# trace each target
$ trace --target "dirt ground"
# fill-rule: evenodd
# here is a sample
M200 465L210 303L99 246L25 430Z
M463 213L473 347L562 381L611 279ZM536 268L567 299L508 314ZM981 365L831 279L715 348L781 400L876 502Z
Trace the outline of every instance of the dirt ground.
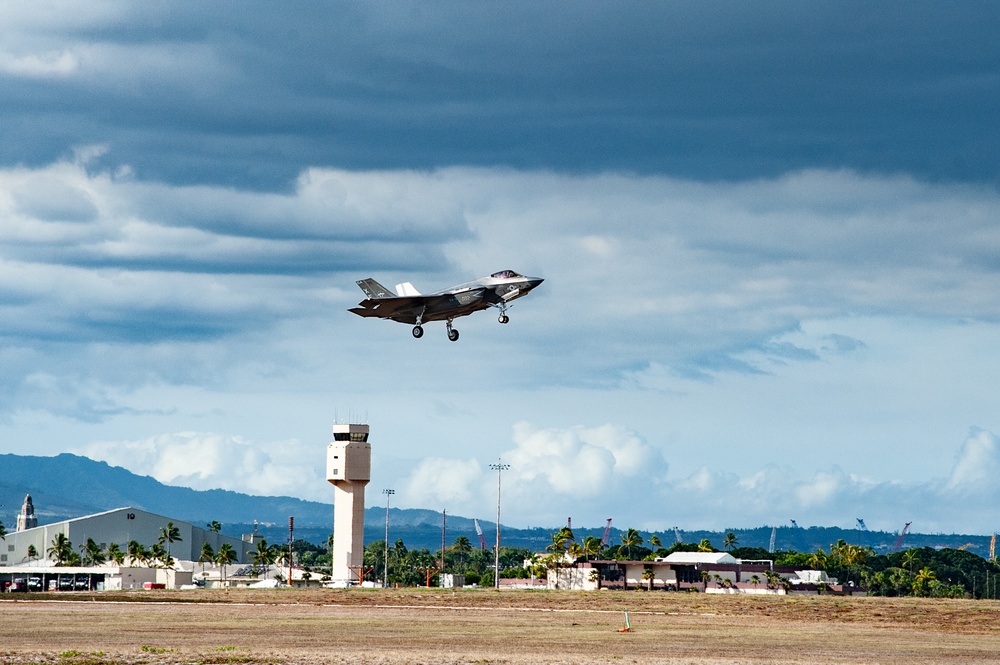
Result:
M277 590L221 590L39 594L31 596L0 596L0 663L60 663L64 665L100 665L144 663L361 663L381 664L422 663L605 663L748 664L863 663L867 665L925 663L1000 663L1000 603L987 601L790 596L733 596L653 592L564 592L469 590ZM633 630L622 633L627 610Z

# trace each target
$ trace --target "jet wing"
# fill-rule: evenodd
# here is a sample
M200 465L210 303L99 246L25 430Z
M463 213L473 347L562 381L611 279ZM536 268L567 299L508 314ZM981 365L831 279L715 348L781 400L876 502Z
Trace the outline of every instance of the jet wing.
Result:
M488 306L483 301L485 289L477 288L454 293L399 297L395 296L368 298L359 303L357 307L347 310L363 317L373 317L389 319L403 323L415 324L419 318L423 322L448 319L466 315L478 309L484 309Z
M428 297L389 297L385 298L364 299L358 306L347 310L364 317L393 318L400 312L412 312L415 308L419 313Z

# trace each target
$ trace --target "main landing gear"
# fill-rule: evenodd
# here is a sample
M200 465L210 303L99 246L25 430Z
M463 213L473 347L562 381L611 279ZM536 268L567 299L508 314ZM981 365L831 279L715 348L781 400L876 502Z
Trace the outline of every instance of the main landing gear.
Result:
M459 340L459 331L452 327L452 323L449 319L447 322L447 335L449 340L453 342ZM418 339L422 337L424 333L423 327L419 323L413 327L412 332L413 337Z

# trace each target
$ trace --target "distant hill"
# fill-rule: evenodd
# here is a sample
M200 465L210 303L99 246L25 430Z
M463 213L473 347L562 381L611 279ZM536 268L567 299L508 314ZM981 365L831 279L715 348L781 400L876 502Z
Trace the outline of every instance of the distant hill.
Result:
M198 524L205 521L236 522L254 521L281 522L294 515L304 523L320 524L330 519L332 505L285 497L257 497L224 490L199 491L187 488L167 486L148 476L139 476L124 469L76 455L64 454L53 457L21 456L8 454L0 456L0 516L6 525L13 524L26 493L31 493L40 524L127 506L133 507Z
M25 494L31 493L40 525L122 507L133 507L200 525L216 520L223 524L223 533L237 537L252 530L255 519L259 531L271 542L287 542L289 516L295 516L295 538L324 543L332 528L332 504L285 497L253 496L225 490L202 491L164 485L157 480L81 456L63 454L53 457L24 456L0 454L0 521L12 531ZM890 551L898 534L816 526L807 528L779 527L776 534L776 549L811 552L841 540L872 547L879 552ZM442 515L439 511L390 508L390 542L401 538L409 548L440 549L442 532ZM904 547L964 547L981 556L988 556L989 536L976 535L911 533L905 537ZM725 531L734 531L741 547L768 548L772 527L764 526L751 529L728 529L721 531L682 531L683 541L691 543L706 539L720 549ZM554 525L550 528L520 529L506 526L502 528L503 545L541 551L552 542L550 535L563 525ZM447 514L445 542L449 545L462 534L474 544L479 544L472 519ZM373 507L366 509L365 542L385 539L385 508ZM602 537L603 527L578 527L573 530L578 541L589 535ZM495 540L495 522L480 521L488 548ZM612 544L620 543L621 529L630 525L616 522L609 539ZM657 533L665 547L675 541L673 531ZM652 534L641 532L646 541Z

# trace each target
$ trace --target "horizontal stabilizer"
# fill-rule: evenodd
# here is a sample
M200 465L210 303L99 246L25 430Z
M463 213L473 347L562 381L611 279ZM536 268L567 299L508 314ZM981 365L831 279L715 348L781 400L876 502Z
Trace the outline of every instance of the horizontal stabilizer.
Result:
M396 285L396 292L399 297L404 297L419 296L421 295L409 281Z
M358 286L359 286L368 298L375 299L391 298L395 296L385 287L372 278L369 278L357 281Z

